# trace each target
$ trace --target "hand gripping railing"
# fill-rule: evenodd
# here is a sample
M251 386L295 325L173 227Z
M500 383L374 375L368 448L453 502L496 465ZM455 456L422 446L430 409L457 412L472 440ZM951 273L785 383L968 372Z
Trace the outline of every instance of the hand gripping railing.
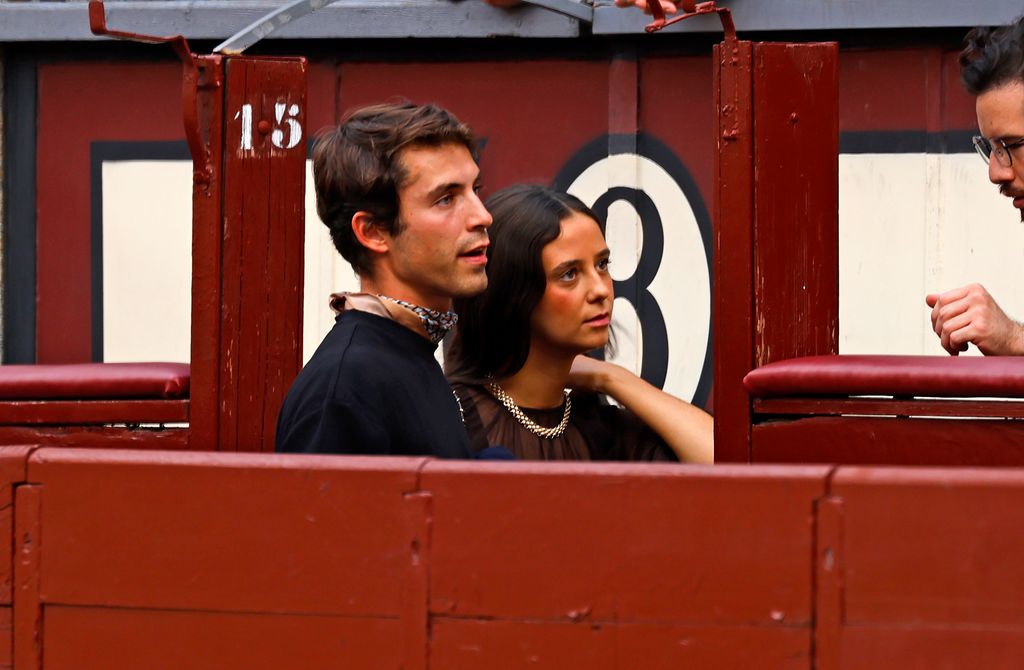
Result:
M651 0L648 5L655 20L644 28L649 33L655 32L675 23L705 14L717 14L722 23L725 41L736 41L736 30L729 9L716 6L715 0L710 0L698 3L694 0L681 0L680 4L684 13L667 20L659 0Z

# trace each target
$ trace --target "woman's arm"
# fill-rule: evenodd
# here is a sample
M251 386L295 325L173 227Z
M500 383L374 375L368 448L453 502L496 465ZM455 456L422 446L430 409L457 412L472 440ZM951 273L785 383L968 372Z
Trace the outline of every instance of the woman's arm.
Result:
M580 355L574 359L568 384L573 388L601 393L609 396L628 409L663 439L682 462L705 463L714 463L713 426L712 417L702 410L657 388L620 366Z

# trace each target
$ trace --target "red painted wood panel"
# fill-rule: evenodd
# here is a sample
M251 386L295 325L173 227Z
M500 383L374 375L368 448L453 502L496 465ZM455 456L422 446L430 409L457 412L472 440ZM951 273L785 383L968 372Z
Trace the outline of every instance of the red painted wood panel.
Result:
M925 670L969 668L983 668L987 670L1018 670L1024 657L1024 631L1017 629L958 627L930 629L916 626L903 629L881 628L856 626L843 630L842 650L839 665L844 670L872 670L895 667L905 670Z
M226 60L224 117L225 127L223 179L224 214L221 277L221 319L218 450L273 451L277 415L285 393L301 367L301 344L306 142L306 62L302 59L233 58ZM249 104L252 131L247 134L242 125Z
M840 56L840 124L844 131L885 131L973 129L976 125L973 97L967 94L959 82L958 52L934 47L896 50L882 49L861 49L844 51ZM893 104L893 91L899 91L899 104ZM972 150L968 145L963 151Z
M393 619L181 611L160 611L46 606L45 611L45 633L43 653L47 670L76 670L83 668L169 670L218 670L232 668L279 670L283 668L364 668L397 669L401 667L400 646L395 644L400 635L399 624Z
M754 237L754 366L801 356L838 353L839 250L838 241L838 45L834 43L814 44L786 44L760 43L754 45L754 154L755 192Z
M640 59L640 131L651 134L667 145L684 164L700 190L706 205L710 209L714 192L715 156L717 145L713 131L717 103L712 99L713 83L712 62L706 55L677 57L647 56Z
M842 551L843 547L842 526L842 501L834 496L827 496L816 501L815 586L814 667L820 670L830 670L837 667L842 613Z
M716 46L714 93L717 97L715 135L718 142L715 190L714 332L716 461L745 461L750 459L750 402L741 380L753 368L782 358L838 352L838 47L834 44L739 43Z
M102 448L162 450L182 450L190 448L189 430L182 428L168 428L164 429L144 428L131 429L122 427L94 426L0 426L0 445L38 444L48 446Z
M43 487L42 511L46 536L40 596L45 604L121 607L192 609L398 617L401 611L402 575L409 561L402 532L402 493L415 489L418 459L308 457L303 456L42 449L30 459L29 476Z
M754 202L753 47L749 41L733 45L718 45L714 53L714 97L716 151L715 155L713 303L714 395L715 458L717 462L746 462L750 460L750 401L742 384L743 377L753 368L754 309L753 300L754 246L752 224L755 212Z
M8 669L13 667L14 660L13 655L13 609L9 606L0 606L0 670Z
M193 169L208 173L205 179L193 179L193 200L190 368L190 444L195 450L212 451L218 448L221 407L220 382L222 369L220 339L222 318L223 220L224 216L223 173L224 132L223 57L207 56L197 62L203 85L197 92L198 121L205 144L211 158L209 166L202 165L202 157L193 157Z
M779 398L755 399L753 405L757 420L770 420L773 416L803 417L850 415L873 415L907 417L945 417L968 418L988 417L1001 418L1024 418L1024 401L945 400L941 399L903 400L887 398L845 398L783 397Z
M321 130L331 127L337 123L340 91L339 68L333 61L314 61L307 64L308 85L307 98L307 138L311 140L317 136Z
M104 401L100 400L80 401L26 401L0 402L0 424L7 425L42 424L92 424L115 423L176 423L188 421L189 400L144 400Z
M17 488L14 649L20 667L36 667L41 653L47 667L223 667L241 662L250 667L317 666L346 662L357 667L540 668L809 667L815 652L817 667L1012 667L1024 651L1024 580L1019 571L1024 549L1024 470L747 466L688 467L603 464L489 464L388 459L44 449L30 455L27 479L38 483ZM0 451L0 469L11 479L24 479L25 448Z
M38 66L37 186L37 271L36 356L39 363L87 362L92 360L90 223L90 143L99 140L183 140L180 98L181 65L171 62L160 63L58 62Z
M694 667L704 670L747 668L806 669L810 665L807 629L655 624L592 623L586 620L576 623L453 620L443 618L434 621L431 649L431 667L468 670L478 668L497 670L529 667L541 670L563 670L569 668L596 670L628 669L665 670Z
M610 464L519 464L515 467L431 461L423 471L422 486L434 494L430 607L436 616L543 620L566 623L578 618L593 623L695 623L707 625L753 625L779 628L811 625L812 500L821 495L827 467L762 468L757 471L742 467L676 467Z
M1024 556L1024 471L987 469L863 468L849 467L840 469L832 481L831 494L842 501L842 551L839 559L842 572L843 627L841 631L840 668L892 667L1017 667L1024 650L1024 576L1020 569Z
M608 133L608 61L602 60L562 60L558 59L458 62L347 63L340 65L340 109L346 111L368 104L384 102L400 96L416 103L437 103L447 108L472 127L478 137L487 138L487 145L482 155L481 170L486 193L517 182L549 183L571 155L588 142Z
M841 469L832 481L832 494L843 500L844 623L849 626L885 624L935 626L1024 626L1024 543L1024 471L1013 469L873 469L849 467Z
M755 425L752 434L752 461L758 463L823 463L903 465L1016 466L1024 465L1024 428L1019 421L938 419L900 419L889 417L815 417L788 421L771 421Z
M0 446L0 539L0 591L0 605L11 606L13 599L12 586L14 579L13 541L6 540L13 537L14 525L14 494L15 486L26 481L26 460L35 448L34 446ZM8 639L1 631L0 639ZM0 663L3 656L0 649Z
M41 667L42 616L39 594L40 568L42 545L41 520L41 487L36 485L21 485L16 490L15 522L12 545L15 558L13 592L13 637L14 667L32 670Z

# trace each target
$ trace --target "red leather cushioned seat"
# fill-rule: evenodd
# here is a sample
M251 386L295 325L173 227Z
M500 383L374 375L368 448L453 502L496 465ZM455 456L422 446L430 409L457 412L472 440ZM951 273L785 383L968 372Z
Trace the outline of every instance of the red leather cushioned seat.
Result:
M190 365L181 363L89 363L54 365L0 365L0 400L97 399L183 399L189 396Z
M751 371L744 379L744 385L751 397L881 395L915 397L979 397L1024 398L1024 357L852 355L808 357L778 361Z

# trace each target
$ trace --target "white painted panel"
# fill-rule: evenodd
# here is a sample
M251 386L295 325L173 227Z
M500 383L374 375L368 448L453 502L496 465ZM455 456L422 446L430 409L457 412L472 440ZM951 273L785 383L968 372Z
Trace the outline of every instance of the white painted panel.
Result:
M942 354L930 327L924 294L978 281L986 285L1011 316L1024 319L1024 226L1010 204L988 181L984 164L973 153L944 155L900 154L841 155L840 160L840 349L842 353ZM106 361L189 360L190 314L191 167L189 161L112 161L103 165L104 347ZM306 361L334 322L327 298L334 291L358 290L358 279L331 244L327 230L317 217L311 176L307 174L303 349ZM691 376L677 365L691 359L678 342L691 331L695 341L705 338L710 318L703 298L693 305L687 295L707 295L706 273L693 273L698 257L672 267L652 285L662 307L672 343L668 384L686 398ZM633 212L619 203L610 211L609 241L615 255L613 267L616 277L630 275L644 243ZM621 299L615 307L619 349L615 359L635 369L642 357L635 312ZM682 247L698 250L694 240L673 239L673 231L693 235L692 212L679 201L670 217L685 217L678 225L666 226L666 257L679 259ZM659 204L677 197L672 192L656 193L660 168L638 163L633 156L629 170ZM611 174L602 173L600 190L607 188Z
M192 171L190 161L135 161L106 161L103 167L104 359L109 362L140 361L190 361L191 301L191 189ZM335 321L327 302L330 292L358 289L358 282L350 267L334 249L327 230L317 217L310 161L307 161L303 345L304 361L308 359Z
M103 217L103 330L104 360L110 362L162 361L186 362L190 360L191 234L192 169L189 161L110 161L102 165Z
M351 267L336 250L332 242L327 228L318 217L316 209L316 198L312 175L312 161L307 161L305 211L305 247L303 345L303 362L307 362L334 324L334 315L329 306L329 297L331 293L343 291L359 291L358 279Z
M988 180L985 165L974 153L966 154L861 154L840 156L840 352L847 354L944 354L930 328L929 311L924 301L926 293L948 290L975 281L985 284L1011 316L1024 317L1024 262L1024 228L1016 211Z

